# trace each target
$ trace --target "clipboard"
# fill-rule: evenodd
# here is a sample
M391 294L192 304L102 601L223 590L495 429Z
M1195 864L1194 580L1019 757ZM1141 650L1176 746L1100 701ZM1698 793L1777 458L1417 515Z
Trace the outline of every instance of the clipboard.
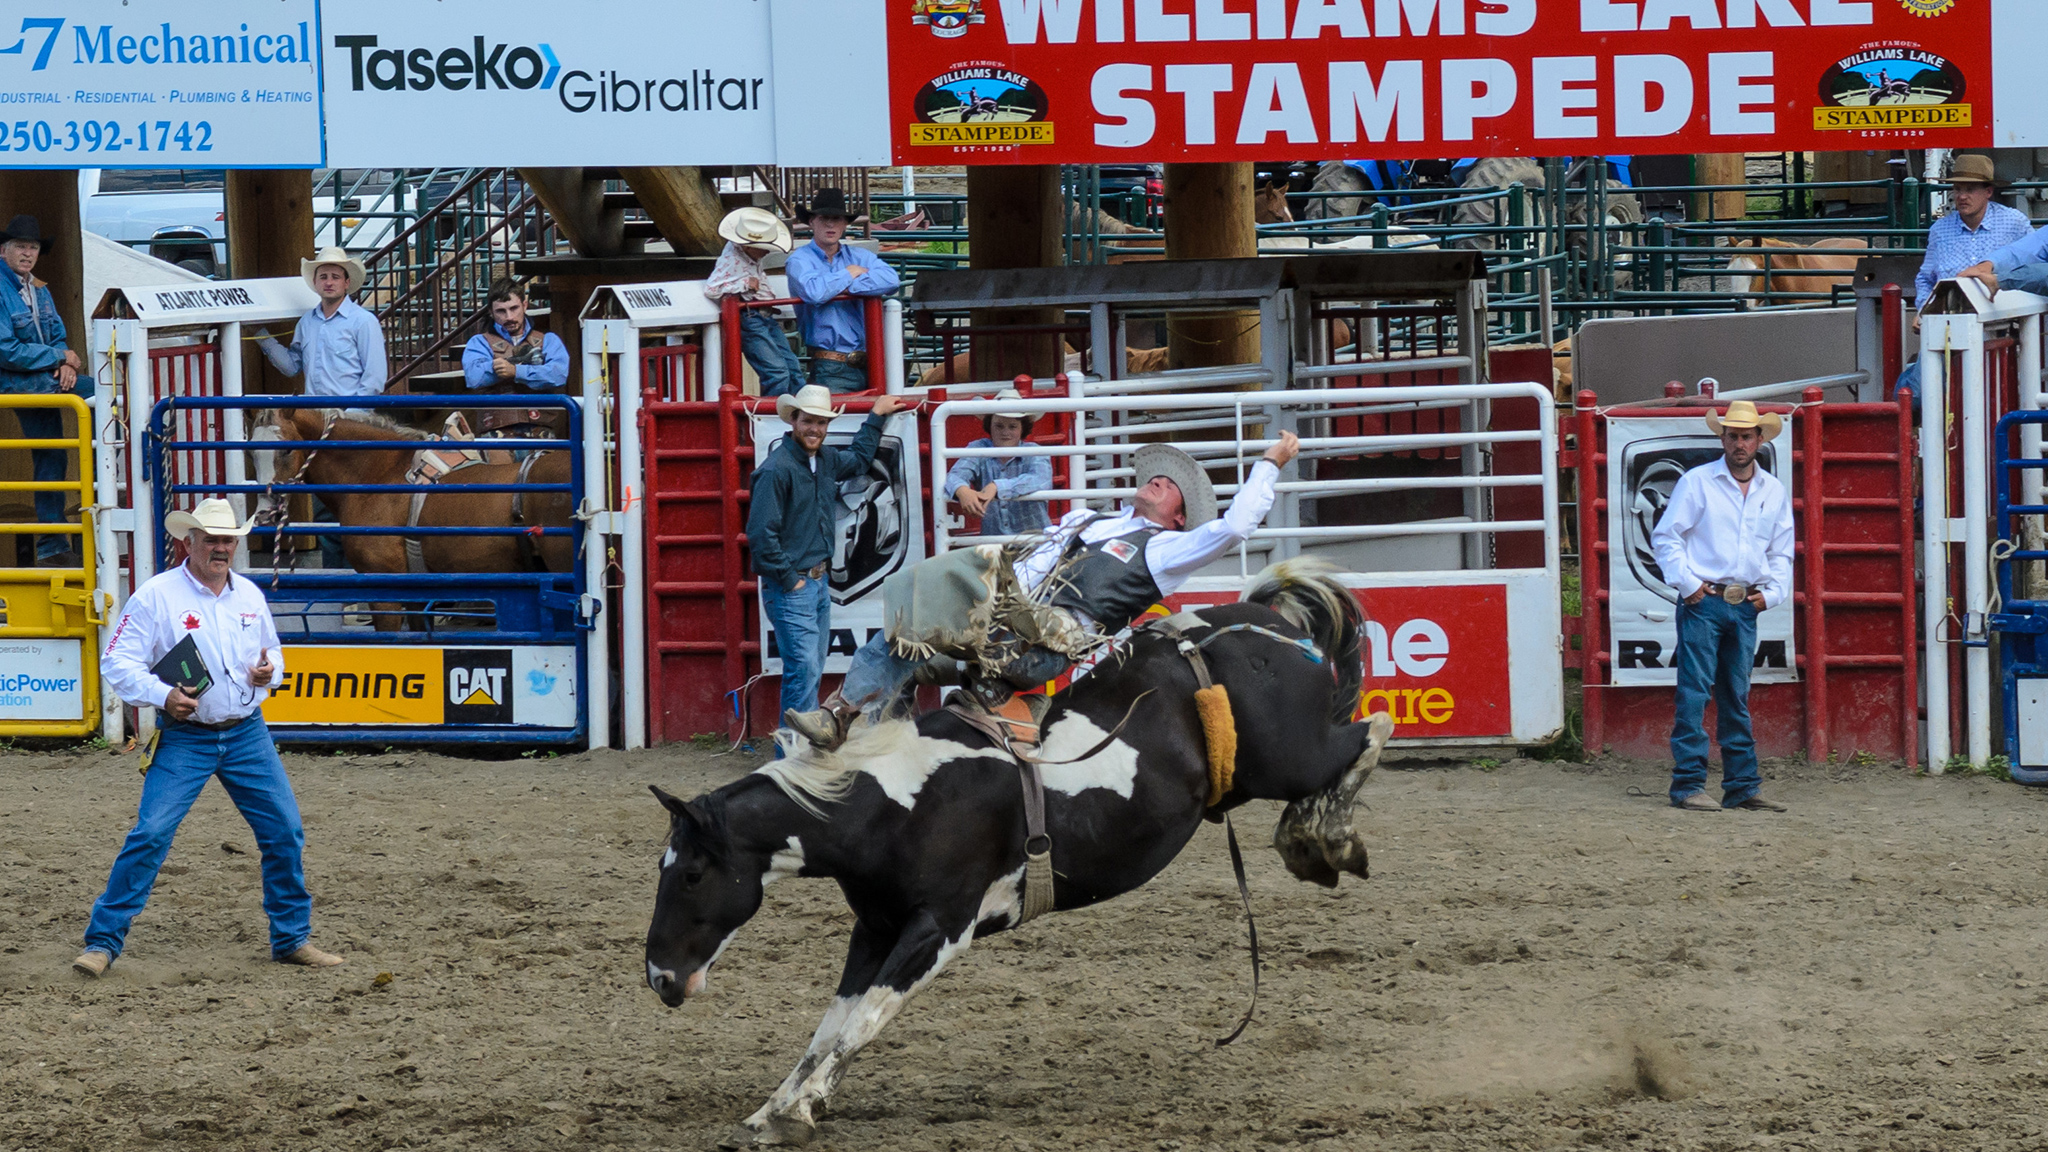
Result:
M196 700L214 685L211 673L197 649L194 639L188 634L150 669L161 681L180 689Z

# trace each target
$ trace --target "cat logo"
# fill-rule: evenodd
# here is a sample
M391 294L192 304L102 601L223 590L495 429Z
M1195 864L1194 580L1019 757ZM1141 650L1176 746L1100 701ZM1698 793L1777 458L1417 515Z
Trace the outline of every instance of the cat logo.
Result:
M443 652L446 692L446 724L509 724L513 722L513 701L512 654L509 649L448 649Z

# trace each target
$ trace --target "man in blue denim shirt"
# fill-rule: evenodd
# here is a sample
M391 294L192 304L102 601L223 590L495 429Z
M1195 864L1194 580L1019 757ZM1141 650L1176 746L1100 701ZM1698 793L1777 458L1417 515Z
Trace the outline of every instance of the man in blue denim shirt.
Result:
M1050 523L1046 503L1022 498L1052 488L1051 457L1039 455L963 457L947 473L943 487L968 514L980 517L979 536L1024 535L1044 530ZM970 442L969 448L1015 448L1028 436L1037 417L1020 411L993 414L984 418L984 428L990 435ZM997 400L1022 400L1021 394L1014 387L998 392Z
M802 303L798 309L799 326L811 357L811 382L838 394L868 390L866 331L863 305L857 301L836 299L845 293L858 297L892 295L900 286L900 277L878 257L841 243L851 221L844 192L836 188L820 189L802 218L812 229L813 241L796 250L788 259L784 270L791 290Z
M818 384L776 399L777 414L793 427L760 462L753 477L746 532L764 611L772 625L782 664L780 700L785 713L815 710L830 633L829 573L838 484L866 472L880 444L885 418L907 406L897 396L879 396L850 449L824 445L834 415L828 390Z
M0 243L0 392L16 394L72 393L84 399L94 394L91 375L81 375L82 361L67 345L67 332L47 285L32 274L46 243L35 217L22 215L10 221ZM62 414L55 408L20 408L15 410L25 439L63 440ZM38 566L77 567L83 562L66 535L38 536L35 555ZM38 484L65 480L70 452L62 448L31 448L32 476ZM65 522L65 492L52 490L35 492L34 501L38 523Z

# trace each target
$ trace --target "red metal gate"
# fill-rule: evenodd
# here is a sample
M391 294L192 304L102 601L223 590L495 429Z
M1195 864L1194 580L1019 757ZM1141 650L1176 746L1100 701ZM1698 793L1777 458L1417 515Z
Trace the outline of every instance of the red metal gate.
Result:
M1800 683L1755 685L1751 695L1751 713L1760 756L1805 754L1822 761L1838 750L1917 763L1919 746L1918 657L1915 613L1912 410L1907 404L1823 404L1821 390L1808 388L1799 407L1760 405L1761 410L1797 414L1793 451L1795 544L1794 601ZM1560 450L1560 466L1577 470L1582 591L1580 617L1565 619L1567 635L1579 638L1575 656L1584 688L1583 739L1587 751L1655 758L1668 757L1673 689L1613 685L1608 644L1608 536L1606 419L1703 413L1713 400L1697 400L1698 408L1598 408L1595 393L1582 390L1576 398L1576 441Z

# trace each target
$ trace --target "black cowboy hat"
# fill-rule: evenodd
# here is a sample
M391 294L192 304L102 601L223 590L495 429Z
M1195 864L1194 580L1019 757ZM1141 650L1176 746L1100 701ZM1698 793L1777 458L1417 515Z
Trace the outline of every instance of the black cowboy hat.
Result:
M51 246L51 238L44 236L41 232L37 217L24 214L13 217L9 222L4 233L0 233L0 242L15 240L39 243L46 252Z
M807 223L815 216L834 216L853 220L855 215L848 204L844 190L836 187L826 187L816 191L809 206L800 209L798 215L799 222Z

